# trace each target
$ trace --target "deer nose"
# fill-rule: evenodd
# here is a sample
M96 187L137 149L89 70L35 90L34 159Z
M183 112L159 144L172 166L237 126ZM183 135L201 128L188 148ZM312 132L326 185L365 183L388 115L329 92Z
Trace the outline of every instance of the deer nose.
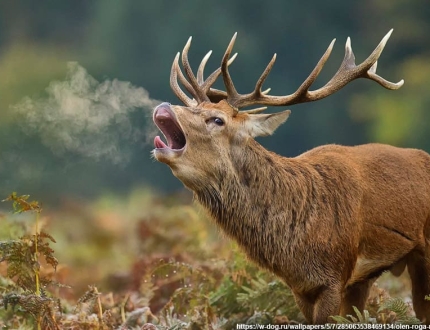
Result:
M170 103L166 102L163 102L155 108L154 113L154 118L158 118L160 119L165 118L169 118L172 116L171 113Z
M162 110L167 111L171 110L170 109L171 104L167 102L164 102L162 103L155 108L155 112L157 112L161 110L162 112Z

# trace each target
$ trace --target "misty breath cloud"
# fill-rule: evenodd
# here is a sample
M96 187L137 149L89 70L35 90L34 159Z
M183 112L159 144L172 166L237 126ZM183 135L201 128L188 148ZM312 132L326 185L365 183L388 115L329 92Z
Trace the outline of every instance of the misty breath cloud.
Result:
M65 81L52 81L46 90L47 97L39 99L25 98L18 104L13 106L14 110L24 117L23 124L26 131L39 134L44 144L49 147L57 154L70 153L75 153L85 157L90 157L96 159L105 158L116 163L126 162L130 157L128 150L121 150L121 143L145 142L145 131L141 123L133 123L130 115L137 110L143 108L148 111L153 108L158 101L150 99L147 91L140 87L135 87L131 83L117 80L108 80L101 83L88 74L85 69L74 62L69 62L68 71Z

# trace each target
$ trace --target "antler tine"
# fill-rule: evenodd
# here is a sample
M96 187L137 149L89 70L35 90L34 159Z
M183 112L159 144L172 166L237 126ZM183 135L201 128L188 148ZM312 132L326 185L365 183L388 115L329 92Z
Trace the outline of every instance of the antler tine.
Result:
M213 51L209 51L203 58L199 66L197 73L197 79L194 75L188 61L188 53L191 43L191 36L183 49L182 58L183 65L189 80L183 75L178 63L178 57L175 58L176 65L174 65L175 71L175 84L171 87L175 86L175 93L182 100L184 100L184 96L189 100L188 96L182 91L177 83L177 78L181 82L189 93L194 97L196 101L192 100L193 104L200 103L204 101L213 101L213 98L218 101L227 98L227 93L219 90L210 88L219 76L221 72L221 68L216 69L205 81L204 78L204 69ZM237 56L236 52L227 62L228 67L234 60Z
M368 73L368 78L375 81L385 88L393 90L399 89L404 83L404 81L402 78L399 82L395 83L388 81L380 76L376 74L377 62L377 60L372 67L368 70L367 75Z
M376 74L377 62L385 46L393 31L392 28L384 37L376 48L372 53L360 66L366 64L366 66L373 63L368 70L365 77L375 81L385 88L393 90L399 89L404 83L403 79L396 83L390 82L386 80L380 76Z
M221 72L221 68L217 68L204 82L204 78L203 74L205 66L208 60L212 53L212 51L209 51L202 60L202 61L199 67L197 75L197 79L198 83L204 92L207 92L207 88L208 90L213 84L219 76ZM229 66L234 61L238 54L239 53L236 53L228 60L227 65Z
M185 72L193 89L192 93L198 103L200 103L204 101L209 101L209 99L206 94L202 91L192 70L188 60L188 51L190 47L191 43L192 37L190 37L187 42L183 50L182 55L182 63L185 70Z
M228 96L227 100L230 101L235 99L239 97L239 95L236 90L228 70L228 60L230 56L232 50L237 36L237 31L233 36L227 48L222 60L221 69L223 79L226 90Z
M276 58L277 54L275 53L263 72L257 82L254 91L254 93L262 94L261 92L261 88L265 80L269 74L276 60Z
M261 107L257 108L249 110L244 110L240 112L244 113L253 114L257 114L262 112L266 110L268 108L266 107Z
M267 88L267 89L261 92L261 94L266 95L271 91L271 88Z
M306 79L297 90L293 95L297 97L298 97L307 93L310 87L315 81L317 77L318 77L324 66L326 62L330 56L334 46L336 39L333 39L329 45L327 49L323 55L320 59L315 67Z
M227 99L227 92L216 89L211 88L211 87L217 79L221 73L221 68L217 68L205 81L201 86L202 89L206 94L209 98L211 102L218 102L223 99ZM229 66L234 61L238 54L236 53L228 60L227 65Z
M193 97L196 98L196 94L194 89L188 81L182 72L182 71L178 63L176 67L178 75L178 78L180 82Z
M210 88L214 83L217 79L221 73L221 68L217 68L206 80L201 86L203 91L204 91L207 93L210 89ZM227 65L228 67L234 61L238 54L236 53L228 60ZM227 95L224 91L225 95Z
M170 81L170 85L175 94L184 104L188 106L192 106L196 105L196 101L192 99L189 98L182 90L179 85L177 80L178 78L178 71L179 73L180 79L182 83L186 82L185 86L188 90L187 86L187 83L190 88L191 87L187 81L185 79L185 78L182 73L179 66L179 59L180 53L178 52L173 62L171 70Z
M206 92L211 102L218 102L223 99L227 99L228 97L227 92L216 89L210 88L207 92L205 87L201 88ZM217 70L212 73L210 77L209 76L205 83L209 83L210 87L217 78L221 72L219 67ZM266 95L270 92L271 88L261 91L261 86L255 89L260 90L260 94ZM250 113L254 111L254 110L260 112L266 109L268 107L260 108L250 110L246 110L246 112ZM260 77L259 81L262 80L261 85L263 84L264 80L267 76L271 69L271 66L268 70L267 67L265 71L269 71L265 74L264 79ZM235 59L238 53L235 53L228 62L229 66ZM213 74L213 82L211 79ZM271 63L267 66L269 67ZM262 77L263 77L264 73L263 72ZM274 62L274 59L271 60ZM273 62L272 65L273 67ZM258 87L258 82L257 85Z
M204 57L201 62L198 69L197 76L197 81L199 85L202 85L204 82L204 77L203 75L205 66L208 60L212 53L212 50L210 50Z
M365 61L359 65L358 64L357 69L366 68L367 70L369 69L376 63L380 56L385 46L393 31L393 29L391 29L384 37L378 45ZM348 37L346 48L349 48L349 51L352 53L350 38ZM353 53L352 56L353 58Z
M273 57L259 79L253 92L246 95L240 95L238 100L234 105L239 108L254 104L275 105L283 105L294 104L294 99L298 103L308 91L309 88L317 78L323 67L331 54L336 39L333 39L313 70L297 90L296 92L290 95L282 96L272 96L268 95L269 89L263 92L259 92L264 82L273 66L276 59L276 53Z
M350 38L348 36L345 48L345 56L337 72L327 84L321 88L314 91L309 91L309 101L312 101L320 99L334 93L343 87L351 81L360 78L367 78L375 81L387 89L398 89L403 85L404 81L402 80L397 83L389 82L375 73L376 71L377 62L393 30L392 28L384 37L378 45L365 61L358 65L355 64L355 57L352 50Z
M218 102L223 99L227 99L227 92L216 89L211 88L211 87L217 79L221 73L221 68L217 68L206 80L201 86L203 91L205 91L206 94L209 98L211 102ZM234 61L237 56L237 52L228 60L227 64L228 66Z

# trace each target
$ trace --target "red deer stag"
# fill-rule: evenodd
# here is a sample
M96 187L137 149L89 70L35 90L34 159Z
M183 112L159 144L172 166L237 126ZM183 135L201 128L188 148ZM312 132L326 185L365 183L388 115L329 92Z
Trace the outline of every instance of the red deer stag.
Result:
M369 144L353 147L334 145L327 145L315 148L295 158L286 158L264 149L253 138L272 134L289 116L289 110L271 114L262 114L263 108L238 111L251 105L282 106L319 100L332 94L356 78L370 78L388 89L399 89L404 82L392 83L376 74L377 61L392 31L391 30L363 63L356 65L349 37L346 42L345 55L339 69L325 86L315 90L309 90L332 52L334 39L309 76L293 94L282 96L272 96L261 88L275 61L274 55L250 94L238 94L227 69L235 56L230 58L236 35L232 38L222 59L221 66L204 80L203 72L210 53L203 58L196 75L192 72L188 59L191 37L181 53L185 75L180 71L178 53L173 63L170 80L172 89L185 106L162 103L154 111L152 118L167 140L167 144L156 136L153 156L170 167L174 175L193 191L197 200L207 209L220 228L229 236L235 239L250 258L261 266L273 272L286 282L293 292L297 303L307 320L312 323L326 323L332 315L352 313L352 305L363 310L371 285L383 271L390 270L398 276L407 266L412 280L413 304L417 317L426 323L430 323L430 301L425 301L425 295L430 293L430 155L421 150L400 148L379 144ZM227 91L210 88L221 74ZM179 88L178 79L192 97Z

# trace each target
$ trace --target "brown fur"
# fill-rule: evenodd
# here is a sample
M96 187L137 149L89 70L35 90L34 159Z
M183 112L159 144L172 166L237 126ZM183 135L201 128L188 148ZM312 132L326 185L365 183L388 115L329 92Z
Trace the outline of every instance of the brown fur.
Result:
M430 323L430 302L423 299L430 290L430 155L421 150L400 148L379 144L370 144L352 147L328 145L313 149L295 158L282 157L263 148L252 137L270 134L288 118L287 112L270 115L258 115L235 112L224 100L216 104L207 102L194 107L169 106L186 137L185 151L179 156L173 156L169 153L154 151L155 158L168 164L176 176L195 193L195 197L210 213L218 225L227 235L236 240L249 257L261 266L275 273L291 287L299 307L308 321L312 323L330 322L329 315L352 313L352 305L363 310L371 284L383 271L392 269L398 275L407 265L412 281L413 304L417 317L426 323ZM226 124L219 127L210 120L214 117L222 118Z

